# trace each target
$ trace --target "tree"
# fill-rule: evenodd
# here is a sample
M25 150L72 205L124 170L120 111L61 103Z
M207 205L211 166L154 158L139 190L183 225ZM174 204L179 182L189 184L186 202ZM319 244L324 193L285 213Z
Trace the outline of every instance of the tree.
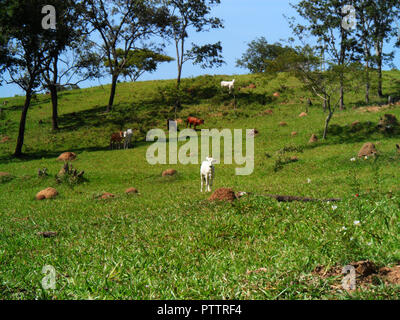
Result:
M370 30L370 35L374 45L375 53L375 59L378 70L378 93L379 97L383 98L382 79L382 68L385 61L391 61L393 58L393 52L386 54L384 52L384 43L390 41L397 31L394 25L394 21L399 18L400 4L399 0L363 0L366 2L367 10L366 9L367 19L372 19L372 30Z
M306 47L297 47L292 51L288 51L269 64L266 72L273 73L283 69L287 70L302 82L305 89L319 97L324 103L328 112L324 125L323 139L327 139L328 130L330 122L336 110L340 106L341 94L343 86L354 87L360 77L358 76L362 71L359 64L354 63L347 66L343 65L338 65L329 61L325 61L329 66L326 71L320 70L321 58L317 56L318 47L304 46Z
M292 50L291 48L286 46L284 47L279 43L269 44L265 38L266 37L261 37L252 41L248 44L248 48L241 58L237 60L237 66L248 69L252 73L260 73L265 72L267 68L270 61L275 59L279 56L284 53L288 50Z
M124 73L127 66L128 56L132 50L137 49L137 41L148 39L150 35L155 35L161 28L165 19L163 12L157 5L157 1L153 0L88 0L86 3L86 8L84 16L89 24L98 34L102 41L102 45L97 45L99 55L107 60L107 65L108 71L112 78L111 89L107 110L108 113L112 108L119 76Z
M211 29L223 28L223 23L219 18L213 17L209 17L213 6L220 4L220 0L163 0L164 5L164 9L167 15L168 24L165 32L166 36L174 42L176 51L177 73L177 81L176 85L178 96L175 106L175 117L177 110L181 109L180 90L182 71L184 63L190 61L201 66L202 68L217 67L221 66L224 62L221 54L222 50L221 42L199 46L192 42L190 50L185 48L186 41L189 36L189 31L193 30L197 32L209 31Z
M19 157L22 155L22 149L24 141L26 119L33 92L40 84L40 77L45 67L48 63L51 49L53 44L53 38L51 30L43 30L42 25L43 15L40 10L50 2L47 0L4 0L1 5L8 13L0 16L0 25L2 31L10 37L7 45L8 57L7 69L8 78L7 83L14 83L21 87L25 93L25 102L22 110L16 147L14 156Z
M53 5L57 10L57 28L52 32L53 40L52 48L49 52L49 56L48 63L42 74L42 79L43 87L49 90L51 95L52 107L52 130L58 130L58 90L63 85L77 84L82 81L95 77L99 75L92 65L98 63L95 58L89 51L90 46L87 42L87 36L84 32L84 22L81 18L84 6L80 2L69 0L52 0L48 2ZM72 77L78 74L82 75L81 79L77 80L72 83ZM62 84L64 78L67 78L66 83ZM72 61L68 58L72 55Z
M174 60L174 58L168 56L152 50L148 49L140 49L132 50L127 54L121 49L117 49L116 53L117 59L122 59L122 57L126 56L126 60L125 67L122 72L121 75L126 78L129 77L132 81L136 81L143 73L148 72L150 73L156 71L159 63L166 62L170 62ZM109 63L108 59L104 59L104 65L109 68Z
M354 35L354 31L350 28L344 28L343 23L346 19L347 13L343 10L346 5L352 4L352 1L344 0L302 0L295 5L290 5L296 10L300 17L306 21L306 25L296 24L292 18L290 25L295 34L301 39L309 34L316 37L321 49L325 50L333 62L340 67L344 67L358 60L358 57L362 50ZM340 89L340 109L344 109L344 74L338 73L341 84ZM347 68L339 68L339 70L344 70Z

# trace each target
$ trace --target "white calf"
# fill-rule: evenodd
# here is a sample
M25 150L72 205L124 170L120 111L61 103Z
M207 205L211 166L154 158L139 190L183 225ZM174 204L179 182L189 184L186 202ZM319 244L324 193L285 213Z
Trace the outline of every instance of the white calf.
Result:
M203 192L203 181L205 181L206 185L206 192L211 192L211 188L215 174L215 169L213 164L217 161L212 158L208 157L207 157L205 161L203 161L200 169L201 183L201 192Z
M126 129L128 130L123 133L124 139L124 149L126 149L130 147L131 146L131 142L133 134L133 130L131 129Z
M233 88L234 90L234 87L235 79L231 80L233 81L222 81L221 83L221 87L227 87L229 88L229 92L230 94Z

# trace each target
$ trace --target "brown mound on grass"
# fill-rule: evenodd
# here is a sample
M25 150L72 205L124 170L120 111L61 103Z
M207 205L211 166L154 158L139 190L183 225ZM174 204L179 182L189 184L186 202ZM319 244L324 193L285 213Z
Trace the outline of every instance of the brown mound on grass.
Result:
M287 123L285 122L281 122L280 121L279 126L287 126Z
M11 139L7 136L4 136L0 141L0 143L4 143L10 140Z
M273 114L273 110L269 109L264 111L263 110L262 114L266 114L271 115Z
M303 113L300 113L299 117L305 117L309 115L305 112L301 112Z
M246 88L253 89L257 88L256 87L256 85L252 83Z
M57 190L53 188L49 187L41 191L36 194L36 199L39 200L50 199L55 198L58 194Z
M72 161L76 159L76 154L72 152L65 152L61 154L57 159L59 161Z
M280 93L278 92L276 92L272 95L275 97L279 98L280 97Z
M128 194L137 194L138 192L138 190L137 189L132 187L133 188L129 188L125 190L125 193Z
M112 198L115 198L115 195L111 193L106 192L104 193L100 196L100 199L104 200Z
M11 177L11 174L7 172L0 172L0 177Z
M377 154L377 150L374 144L370 142L366 143L365 143L361 149L358 154L358 157L372 156L376 154Z
M380 274L385 281L390 283L399 285L400 283L400 265L398 265L391 268L385 267L381 268L379 271Z
M298 133L294 131L294 132L291 133L291 137L292 135L293 137L297 135Z
M230 188L220 188L216 190L215 190L208 200L211 201L227 201L231 202L237 199L237 198L234 191Z
M172 176L178 173L177 172L175 169L168 169L166 170L162 173L162 175L163 177L168 176Z
M309 143L314 143L318 141L318 137L314 134L312 134L311 139L310 137Z
M300 159L296 156L292 156L290 159L291 162L298 162L299 160Z
M354 121L351 125L352 127L356 127L356 126L360 125L360 121Z

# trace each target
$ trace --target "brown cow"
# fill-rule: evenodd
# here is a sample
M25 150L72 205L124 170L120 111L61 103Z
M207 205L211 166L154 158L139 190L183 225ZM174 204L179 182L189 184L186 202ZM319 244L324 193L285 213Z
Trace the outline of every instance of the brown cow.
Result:
M186 122L187 126L186 127L190 126L190 129L193 123L194 127L194 130L196 130L196 126L203 124L204 124L204 121L205 120L194 117L188 117Z
M119 133L114 133L111 135L110 142L110 149L114 149L112 148L116 145L118 149L121 149L122 144L123 140L123 132L121 131L117 132Z

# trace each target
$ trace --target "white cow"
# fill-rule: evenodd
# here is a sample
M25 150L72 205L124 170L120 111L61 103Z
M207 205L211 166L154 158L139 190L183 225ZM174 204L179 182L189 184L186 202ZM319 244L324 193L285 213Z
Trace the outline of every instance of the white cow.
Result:
M203 192L203 181L205 181L206 185L206 192L211 192L211 186L213 185L213 181L215 174L215 169L214 164L216 160L210 157L207 157L205 161L203 161L200 169L201 183L201 192Z
M229 89L229 93L231 93L234 88L235 79L231 80L233 81L222 81L221 83L221 87L228 87Z
M131 129L126 129L128 130L123 133L124 139L124 149L126 149L130 148L131 144L131 142L133 134L133 130Z

